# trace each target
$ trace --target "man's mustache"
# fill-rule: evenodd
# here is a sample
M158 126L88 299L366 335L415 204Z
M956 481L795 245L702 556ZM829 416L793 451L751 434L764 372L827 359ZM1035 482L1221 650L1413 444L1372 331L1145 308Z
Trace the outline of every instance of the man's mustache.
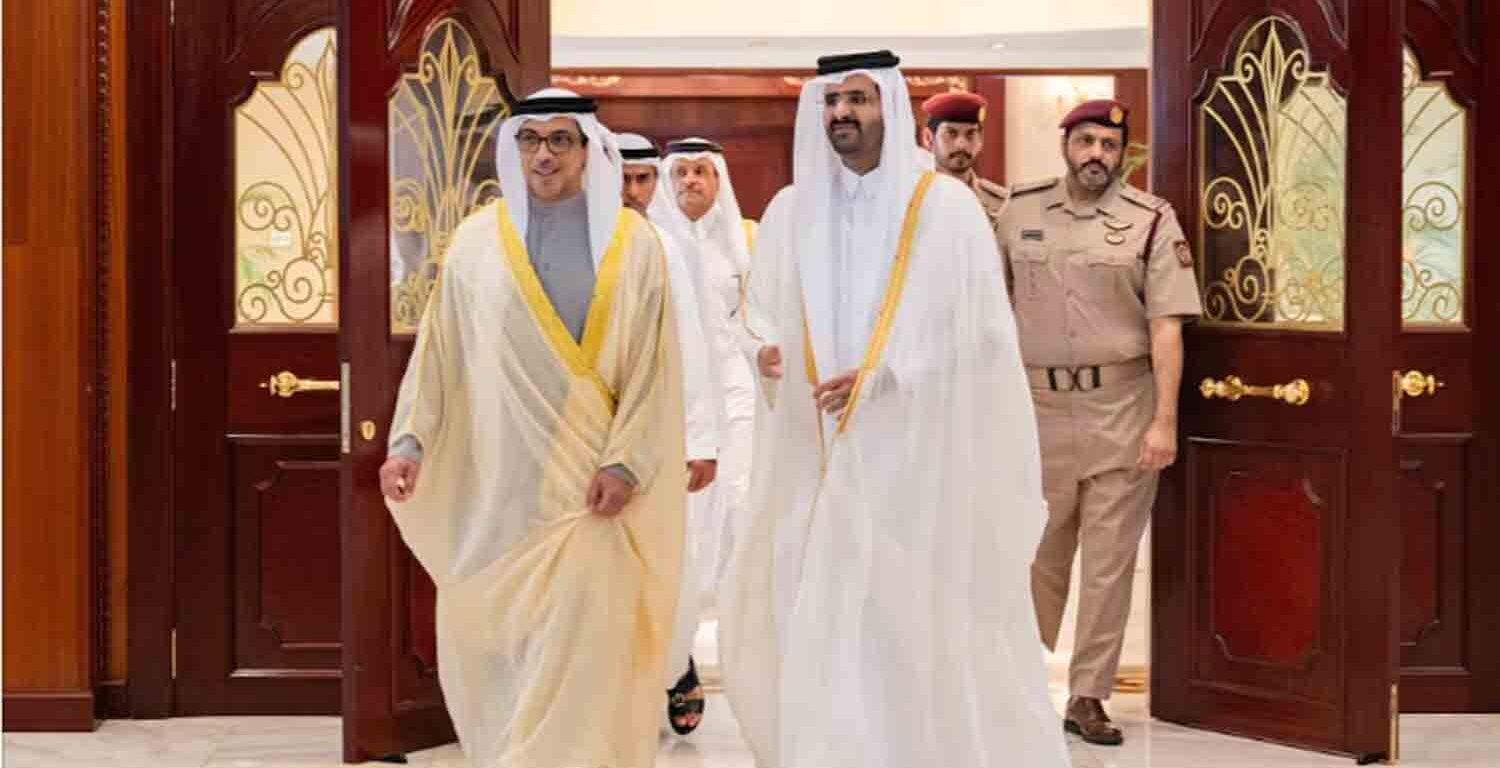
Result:
M974 157L970 154L962 151L956 151L949 155L950 159L956 160L961 159L967 161L972 161Z
M1098 168L1103 172L1107 174L1109 173L1109 168L1101 161L1096 160L1092 161L1089 161L1080 168L1080 171L1085 170L1092 166Z
M858 121L850 119L845 119L843 120L835 120L829 123L829 129L831 131L839 127L844 126L850 127L856 130L862 130L862 129Z

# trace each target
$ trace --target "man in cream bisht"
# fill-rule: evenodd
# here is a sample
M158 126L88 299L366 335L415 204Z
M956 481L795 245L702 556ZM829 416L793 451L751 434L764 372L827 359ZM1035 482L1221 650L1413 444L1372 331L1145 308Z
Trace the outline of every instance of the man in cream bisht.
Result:
M680 604L669 657L669 670L681 676L672 687L673 699L683 697L686 703L668 710L675 731L689 734L701 721L702 693L695 664L690 655L701 617L715 608L716 594L731 548L736 525L745 523L755 412L755 377L736 335L744 283L750 268L749 248L755 229L754 222L743 219L721 145L699 137L669 142L662 165L663 176L650 209L652 220L661 223L677 241L687 243L689 259L699 272L704 289L700 302L712 352L713 370L721 394L723 431L718 482L710 494L691 499L682 598L691 602Z
M972 190L922 167L907 87L890 52L821 58L818 76L802 90L795 135L794 184L777 195L762 221L748 293L748 318L763 384L778 390L768 413L757 414L751 502L754 522L737 543L722 597L720 644L729 699L761 768L1051 768L1068 765L1066 747L1048 696L1042 651L1027 585L1030 562L1044 522L1036 427L994 238Z
M497 133L498 171L503 200L469 217L456 230L401 389L381 484L404 539L438 585L437 623L440 681L461 743L474 768L646 768L654 764L663 662L677 595L685 490L681 374L664 257L655 232L636 212L621 207L620 174L612 138L596 121L592 101L549 88L518 104Z

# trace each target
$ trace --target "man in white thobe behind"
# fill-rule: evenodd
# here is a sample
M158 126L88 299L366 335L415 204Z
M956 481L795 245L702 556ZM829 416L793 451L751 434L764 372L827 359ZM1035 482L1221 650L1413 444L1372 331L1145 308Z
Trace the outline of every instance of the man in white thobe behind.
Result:
M391 454L381 471L382 489L405 541L436 582L439 676L449 713L472 768L650 768L656 759L660 682L677 594L685 491L682 384L667 270L657 234L634 210L622 209L620 173L612 136L597 123L593 101L551 88L517 104L496 137L502 199L470 216L455 231L437 288L424 314L393 419Z
M825 58L802 92L796 126L793 185L777 195L762 221L748 293L748 342L754 342L762 385L776 391L756 421L749 527L736 546L721 598L720 646L727 695L761 768L1057 768L1070 762L1047 692L1043 655L1028 588L1029 565L1045 519L1035 421L993 234L972 190L933 172L917 152L910 98L894 56L882 52Z
M686 703L669 709L673 729L687 735L701 722L701 712L694 712L702 695L695 662L690 656L701 620L714 614L718 587L731 549L736 526L745 524L755 412L754 372L736 337L744 282L748 275L755 223L743 218L721 145L702 138L688 138L669 142L662 165L663 176L650 209L653 221L661 223L678 242L688 243L688 254L704 286L700 297L715 378L719 388L723 426L718 481L711 493L690 501L683 592L668 663L681 675L672 688L673 701L683 697Z
M714 510L720 495L702 492L716 481L722 451L724 414L718 349L739 355L733 331L718 299L707 294L703 282L703 257L691 238L675 236L663 229L664 210L655 204L661 179L661 154L652 141L636 133L616 134L622 160L623 204L650 218L661 236L667 258L683 356L689 483L690 494L678 605L665 673L667 723L679 735L691 734L702 721L707 701L691 655L702 606L702 590L712 570L713 555L705 552L704 528L716 535Z

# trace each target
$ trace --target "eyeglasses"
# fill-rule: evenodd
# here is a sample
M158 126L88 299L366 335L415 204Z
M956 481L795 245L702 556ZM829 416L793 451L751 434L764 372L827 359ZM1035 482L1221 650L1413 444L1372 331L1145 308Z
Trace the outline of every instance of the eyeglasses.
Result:
M536 132L527 130L519 133L515 139L522 154L532 154L538 151L544 140L551 154L558 155L567 154L580 144L581 140L579 136L565 130L556 131L549 134L544 138Z

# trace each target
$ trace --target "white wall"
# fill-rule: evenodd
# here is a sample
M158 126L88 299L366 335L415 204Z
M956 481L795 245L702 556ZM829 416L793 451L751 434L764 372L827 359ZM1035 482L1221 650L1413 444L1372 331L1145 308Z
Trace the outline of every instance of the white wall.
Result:
M1038 180L1063 174L1066 168L1060 152L1058 124L1067 112L1082 101L1114 97L1114 79L1110 77L1036 75L1007 77L1005 81L1005 184Z

